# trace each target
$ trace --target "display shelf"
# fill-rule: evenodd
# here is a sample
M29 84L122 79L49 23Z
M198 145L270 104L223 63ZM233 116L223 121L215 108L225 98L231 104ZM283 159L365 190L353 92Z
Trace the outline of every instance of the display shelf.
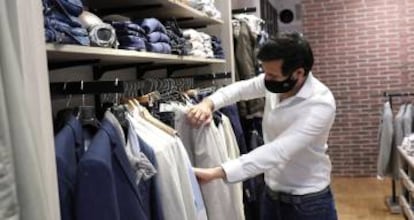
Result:
M409 204L405 197L401 195L399 198L399 202L401 207L402 207L402 209L404 216L406 216L407 219L412 220L414 219L414 214L412 209L411 209Z
M153 62L159 64L221 64L225 63L225 59L212 59L189 56L180 56L176 55L147 52L141 52L129 50L116 49L106 48L92 47L73 45L51 44L46 44L48 60L50 63L57 62L73 61L92 60L99 60L100 63L111 64L139 63L144 62Z
M161 19L166 19L175 18L179 23L180 27L184 28L187 27L197 27L217 24L221 24L225 23L221 20L209 17L208 15L180 1L172 0L150 0L152 1L141 0L89 0L89 7L97 11L95 12L100 15L119 14L134 18L140 18L153 17Z
M414 157L412 157L408 156L407 152L401 147L398 147L398 151L399 151L401 156L403 160L407 162L410 168L411 167L413 170L414 168Z

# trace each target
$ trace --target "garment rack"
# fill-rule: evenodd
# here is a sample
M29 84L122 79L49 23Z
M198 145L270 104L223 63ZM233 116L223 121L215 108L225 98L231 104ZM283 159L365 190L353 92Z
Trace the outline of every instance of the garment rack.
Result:
M232 10L232 14L238 14L249 13L253 13L257 11L256 7L246 7L244 8L234 9Z
M93 94L98 95L96 94L111 93L124 93L124 85L122 81L115 80L117 81L100 81L86 82L82 81L74 82L64 82L50 83L50 91L52 95L67 95L74 94L72 95L81 94Z
M393 213L401 213L401 211L398 200L397 201L396 188L396 181L393 177L392 179L392 193L390 198L387 198L386 203L392 214ZM393 97L399 97L410 96L414 96L414 93L412 92L384 92L383 95L383 97L387 97L390 104L391 110L393 106Z

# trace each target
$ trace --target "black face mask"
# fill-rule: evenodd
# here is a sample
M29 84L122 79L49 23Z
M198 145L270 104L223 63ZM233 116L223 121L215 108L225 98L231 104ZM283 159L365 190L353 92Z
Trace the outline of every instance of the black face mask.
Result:
M293 72L288 78L282 81L268 80L265 79L265 86L268 91L272 93L284 93L288 92L293 89L296 84L298 80L292 78Z

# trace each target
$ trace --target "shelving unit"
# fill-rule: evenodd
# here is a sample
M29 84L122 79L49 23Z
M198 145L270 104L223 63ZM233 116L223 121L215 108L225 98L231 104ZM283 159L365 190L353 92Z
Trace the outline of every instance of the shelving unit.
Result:
M182 2L175 0L154 0L148 1L126 0L120 0L116 1L110 0L89 0L89 7L95 10L97 14L103 15L114 14L121 14L129 17L138 18L154 17L156 15L157 18L162 19L176 18L180 25L180 27L196 27L219 24L225 23L221 20L209 17L208 15L198 10L193 8Z
M46 45L49 62L81 61L84 60L99 60L100 63L111 64L115 64L149 62L155 62L161 64L223 64L227 61L223 59L213 59L190 56L180 56L176 55L147 52L141 52L130 50L112 49L108 48L90 47L74 45L48 44Z
M414 181L414 157L408 155L406 151L402 147L398 147L398 149L400 160L400 176L401 190L401 194L399 197L399 204L401 208L402 212L406 219L414 220Z

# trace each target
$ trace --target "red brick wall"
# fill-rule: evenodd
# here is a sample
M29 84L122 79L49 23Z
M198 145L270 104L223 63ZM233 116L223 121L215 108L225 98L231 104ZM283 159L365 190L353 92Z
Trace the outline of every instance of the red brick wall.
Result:
M378 143L377 139L380 114L384 98L379 96L385 91L414 91L414 0L303 0L304 22L304 34L309 40L314 51L315 59L314 74L331 88L337 100L337 117L328 143L330 148L329 152L334 166L333 174L339 176L370 176L375 175L378 149ZM394 109L399 108L399 101L396 100ZM414 101L414 96L410 99Z

